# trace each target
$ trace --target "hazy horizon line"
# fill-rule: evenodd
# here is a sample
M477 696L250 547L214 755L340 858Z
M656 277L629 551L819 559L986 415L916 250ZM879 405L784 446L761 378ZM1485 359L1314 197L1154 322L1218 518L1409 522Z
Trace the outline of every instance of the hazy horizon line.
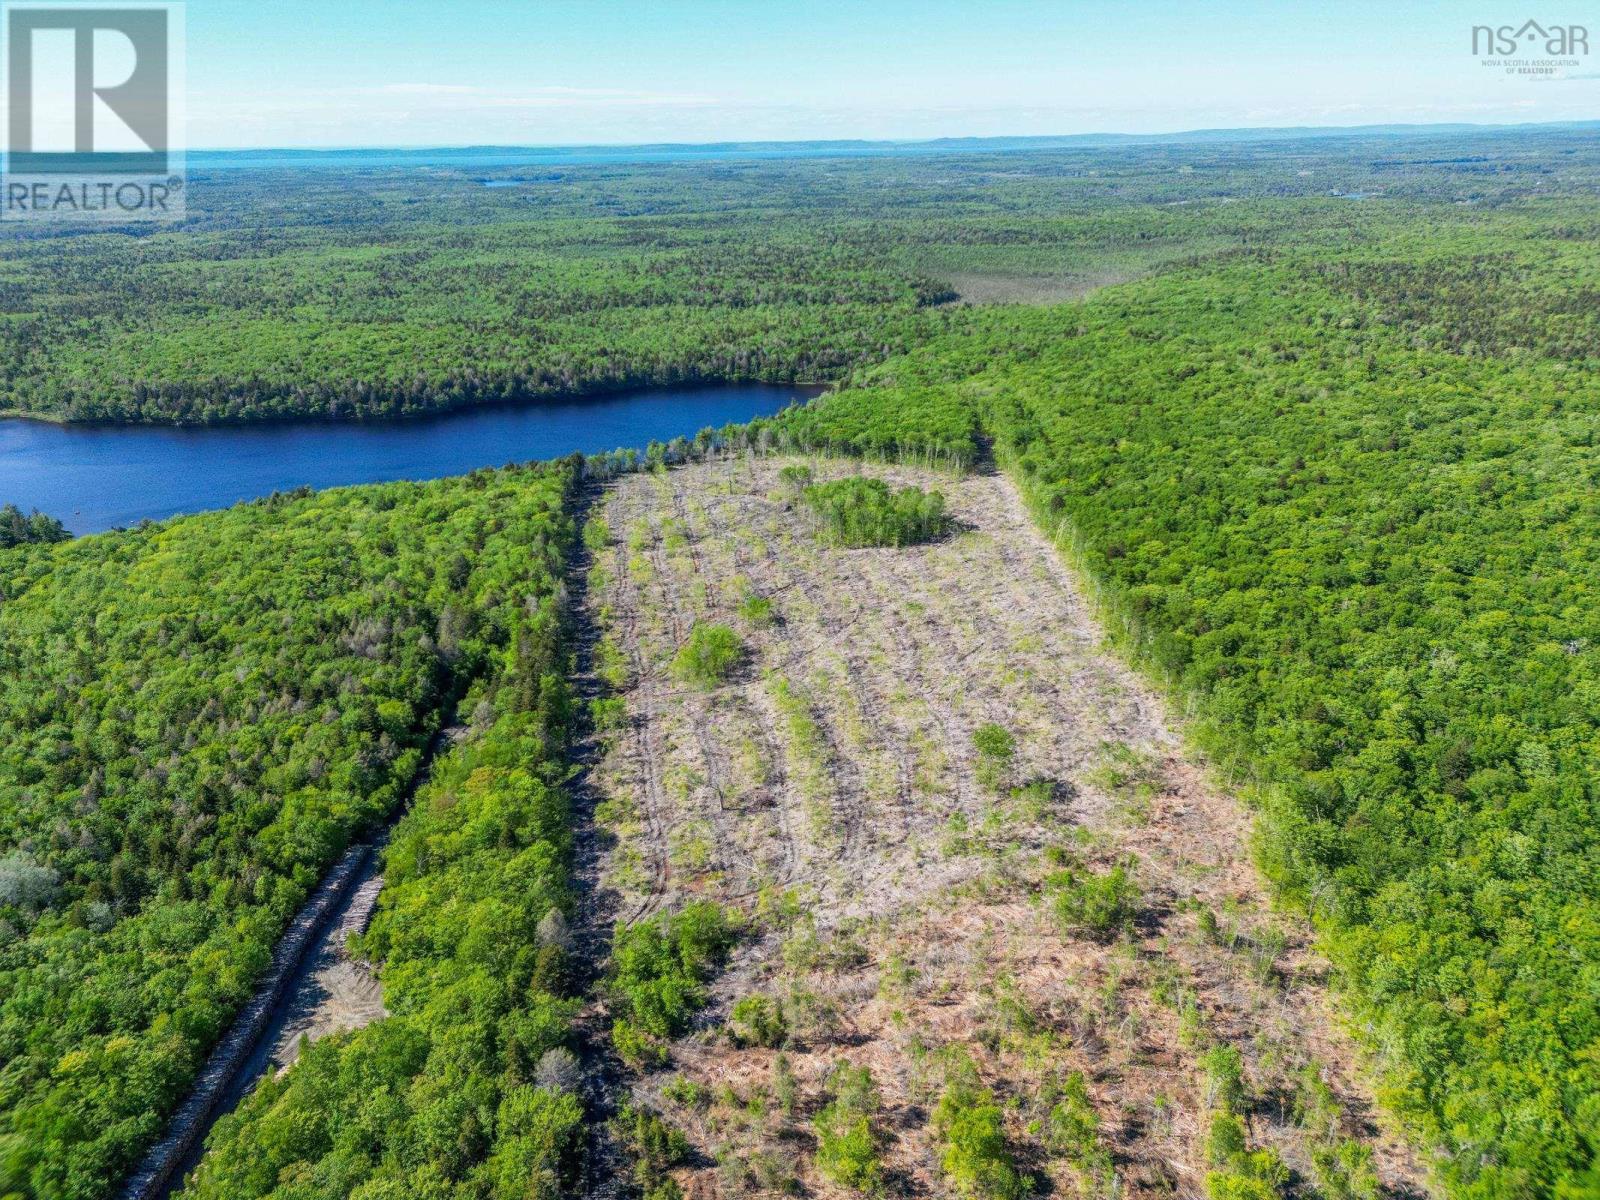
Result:
M740 138L694 141L461 142L310 144L219 145L188 147L186 154L400 152L625 149L805 146L922 146L946 143L1086 141L1096 139L1112 139L1135 142L1205 137L1229 134L1265 134L1270 133L1320 135L1358 134L1364 131L1449 131L1583 128L1600 125L1599 117L1556 121L1524 122L1513 121L1369 122L1355 124L1208 126L1149 132L1126 132L1111 129L1073 133L944 135L928 137L892 137Z

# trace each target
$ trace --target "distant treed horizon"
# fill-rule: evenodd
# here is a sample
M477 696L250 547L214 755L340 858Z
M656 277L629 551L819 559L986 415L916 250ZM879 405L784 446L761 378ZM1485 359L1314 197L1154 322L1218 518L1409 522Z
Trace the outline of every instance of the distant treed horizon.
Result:
M431 142L419 144L314 146L285 145L252 147L200 146L188 151L202 165L218 166L272 162L287 166L315 164L398 166L446 163L509 167L523 161L580 164L750 156L769 158L941 154L961 151L1089 149L1207 143L1238 145L1275 141L1377 137L1414 137L1580 130L1600 124L1600 119L1546 122L1458 122L1208 128L1141 134L1117 132L976 137L827 139L553 143L501 143Z

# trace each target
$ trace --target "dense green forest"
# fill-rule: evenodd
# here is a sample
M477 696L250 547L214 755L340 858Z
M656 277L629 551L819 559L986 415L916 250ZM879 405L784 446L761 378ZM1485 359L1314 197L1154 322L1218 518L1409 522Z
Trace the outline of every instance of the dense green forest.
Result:
M1595 758L1600 670L1596 431L1600 431L1600 347L1586 280L1596 279L1594 212L1560 204L1468 218L1343 251L1336 260L1280 248L1108 291L1073 309L998 312L877 372L886 404L867 386L824 399L800 423L824 442L879 412L898 414L878 432L915 451L919 408L898 395L939 394L925 440L944 446L956 406L976 413L1046 529L1090 577L1131 653L1192 704L1195 734L1261 801L1261 861L1317 922L1386 1074L1385 1098L1446 1152L1440 1177L1459 1196L1589 1195L1600 1167L1600 765Z
M321 873L349 843L398 805L422 762L425 746L457 693L490 669L516 679L516 700L542 721L540 689L554 634L548 614L570 527L563 508L572 469L556 467L271 499L219 513L58 545L19 546L0 556L0 1044L0 1192L45 1197L104 1197L157 1130L266 963L278 934ZM476 726L496 721L493 698L467 714ZM550 820L530 793L528 825Z
M948 328L955 299L1054 301L1196 258L1285 241L1311 245L1368 237L1396 214L1359 196L1403 201L1407 221L1463 204L1502 203L1590 186L1600 174L1589 138L1549 131L1522 135L1322 139L1276 144L957 152L923 158L784 160L612 165L487 172L432 171L196 170L186 227L61 237L22 232L0 240L0 408L66 419L201 422L410 413L569 392L699 380L830 380L923 342Z
M201 1169L185 1194L200 1197L490 1197L500 1200L562 1193L577 1171L584 1116L568 993L570 825L562 759L570 713L557 598L546 588L533 608L510 610L507 645L462 706L473 713L473 735L442 759L388 846L381 906L358 949L382 964L387 1018L350 1036L314 1043L293 1072L262 1082L241 1109L217 1125Z

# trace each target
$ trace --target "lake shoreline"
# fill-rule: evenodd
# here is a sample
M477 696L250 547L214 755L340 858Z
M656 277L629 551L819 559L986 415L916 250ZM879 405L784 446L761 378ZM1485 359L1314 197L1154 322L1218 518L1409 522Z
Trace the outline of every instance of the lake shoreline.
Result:
M333 415L310 413L271 413L258 416L199 421L172 421L113 419L76 420L61 414L0 407L0 421L23 421L65 429L99 430L150 429L183 431L232 430L294 425L321 426L420 422L459 416L464 413L502 409L536 409L542 406L565 406L653 391L671 392L681 389L752 388L779 388L812 393L804 399L811 400L842 385L838 380L771 381L756 379L692 379L666 383L624 384L614 388L592 388L558 392L520 399L491 400L454 406L394 413Z
M0 502L51 515L77 537L227 507L280 492L444 478L482 469L561 458L576 452L592 455L696 436L701 429L740 425L810 401L825 390L816 386L749 383L632 389L527 403L498 403L396 417L273 421L204 425L66 422L29 417L0 417Z

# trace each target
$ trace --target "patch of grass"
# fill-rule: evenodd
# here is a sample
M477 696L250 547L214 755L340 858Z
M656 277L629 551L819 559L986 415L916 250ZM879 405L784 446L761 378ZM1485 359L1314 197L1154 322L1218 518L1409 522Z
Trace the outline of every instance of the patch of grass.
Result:
M790 774L804 799L814 836L820 840L829 835L834 817L828 802L831 782L830 765L831 751L822 727L804 697L783 676L773 675L768 680L769 692L781 718L786 750L790 763Z
M771 779L771 770L763 748L753 737L747 735L740 738L734 754L736 768L742 781L751 789L761 788Z
M973 742L977 757L976 773L979 783L987 789L997 793L1007 790L1016 753L1015 737L1005 728L997 723L986 723L974 731Z

